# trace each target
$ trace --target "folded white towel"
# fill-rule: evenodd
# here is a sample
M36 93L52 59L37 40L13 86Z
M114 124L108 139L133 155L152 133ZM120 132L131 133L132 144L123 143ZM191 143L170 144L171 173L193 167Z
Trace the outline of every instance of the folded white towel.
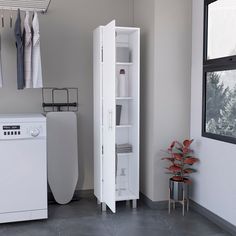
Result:
M41 88L43 87L42 74L41 55L40 50L40 40L39 25L38 16L36 12L35 11L32 23L33 33L33 38L32 63L32 74L33 84L33 88Z

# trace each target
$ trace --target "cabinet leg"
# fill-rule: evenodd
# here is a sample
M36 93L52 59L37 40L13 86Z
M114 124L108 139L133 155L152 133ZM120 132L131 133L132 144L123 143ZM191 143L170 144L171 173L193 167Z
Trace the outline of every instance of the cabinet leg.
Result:
M106 212L106 204L104 203L102 203L102 212Z
M126 206L129 207L130 205L130 201L128 199L126 202Z
M102 202L97 199L97 204L100 205L101 203Z
M168 205L168 212L170 215L171 207L171 200L169 198Z
M174 200L173 202L173 208L175 211L176 208L176 204Z
M135 209L137 208L137 200L132 200L132 208Z
M170 192L170 187L169 190L169 194L168 207L168 213L170 214L171 209L171 205Z

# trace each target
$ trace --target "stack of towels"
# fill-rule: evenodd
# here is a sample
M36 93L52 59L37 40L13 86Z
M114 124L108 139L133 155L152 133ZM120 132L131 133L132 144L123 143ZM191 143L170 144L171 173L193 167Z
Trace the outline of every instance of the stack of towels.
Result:
M131 144L127 143L125 144L120 144L116 146L117 152L118 153L131 153L133 149Z

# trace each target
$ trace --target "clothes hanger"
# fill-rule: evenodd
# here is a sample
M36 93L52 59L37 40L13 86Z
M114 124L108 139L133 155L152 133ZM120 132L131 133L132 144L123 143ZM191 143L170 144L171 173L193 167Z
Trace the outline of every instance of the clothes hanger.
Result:
M4 27L4 10L2 10L1 18L1 22L3 29Z
M11 8L10 21L10 28L14 27L13 26L13 17L12 10Z

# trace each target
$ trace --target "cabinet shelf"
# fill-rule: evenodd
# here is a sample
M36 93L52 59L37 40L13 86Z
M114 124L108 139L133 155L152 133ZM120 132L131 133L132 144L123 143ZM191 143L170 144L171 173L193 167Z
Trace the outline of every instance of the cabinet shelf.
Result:
M117 125L116 128L132 128L132 125Z
M116 97L116 100L132 100L134 98L132 97Z
M133 154L133 152L128 152L130 153L117 153L118 157L132 156Z
M116 192L116 201L132 200L138 199L137 198L137 196L136 196L128 190L121 190L117 189Z
M130 66L134 64L131 62L117 62L116 65L121 66Z

